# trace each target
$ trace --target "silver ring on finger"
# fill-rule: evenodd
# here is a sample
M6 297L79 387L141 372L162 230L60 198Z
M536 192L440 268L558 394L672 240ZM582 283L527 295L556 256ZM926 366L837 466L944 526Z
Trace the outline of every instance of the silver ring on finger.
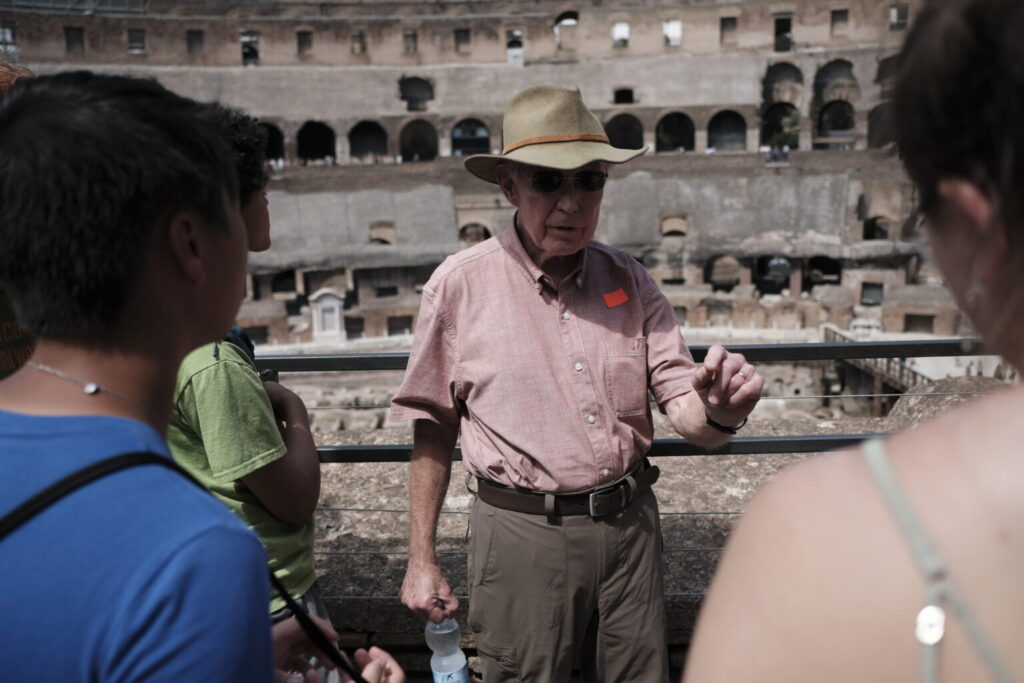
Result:
M745 379L745 380L749 378L749 377L744 371L740 370L736 373L741 376Z

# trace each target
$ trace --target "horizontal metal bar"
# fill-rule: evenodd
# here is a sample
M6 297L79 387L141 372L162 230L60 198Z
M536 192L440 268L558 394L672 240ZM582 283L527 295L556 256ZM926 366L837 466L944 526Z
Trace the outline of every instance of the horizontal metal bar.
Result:
M729 345L729 350L741 353L750 361L769 362L811 361L862 358L905 358L977 355L985 353L980 339L943 339L938 340L885 341L873 342L841 342ZM256 358L259 369L270 369L284 372L404 370L407 366L409 353L392 353L293 355L269 355ZM702 345L689 347L696 361L703 361L709 347Z
M653 457L797 453L813 453L848 447L870 438L886 436L878 433L838 434L764 437L760 436L734 438L724 446L711 451L684 439L663 439L655 440L648 455ZM321 463L409 462L413 445L408 444L391 445L343 446L319 446L318 451ZM457 446L452 459L462 460L461 449Z
M282 372L342 371L404 370L407 365L409 353L397 353L333 354L299 355L275 355L257 356L256 363L259 369L270 369Z

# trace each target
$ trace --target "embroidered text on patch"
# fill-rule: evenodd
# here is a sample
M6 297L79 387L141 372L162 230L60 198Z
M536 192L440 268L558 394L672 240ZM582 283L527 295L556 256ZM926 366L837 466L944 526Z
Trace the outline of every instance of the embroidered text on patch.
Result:
M612 292L603 294L603 296L605 303L608 308L613 308L621 305L627 302L629 299L628 295L621 288Z

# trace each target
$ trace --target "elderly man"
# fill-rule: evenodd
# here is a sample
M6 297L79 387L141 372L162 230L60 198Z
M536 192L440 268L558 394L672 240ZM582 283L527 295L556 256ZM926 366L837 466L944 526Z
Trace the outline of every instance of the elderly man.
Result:
M391 419L416 419L410 482L410 549L402 601L420 617L440 622L459 606L438 566L434 546L438 514L449 482L451 452L460 433L466 469L477 478L478 496L472 511L468 582L470 591L469 625L473 629L486 680L566 681L577 665L589 681L665 681L669 675L664 635L663 570L658 510L651 487L659 473L644 457L654 436L648 389L680 435L710 448L724 443L743 423L757 401L764 381L742 356L714 346L701 367L695 365L681 337L673 309L643 267L628 254L593 241L609 164L626 162L644 151L610 147L599 120L586 108L578 91L541 85L514 96L505 113L503 154L469 156L464 165L476 176L499 185L516 212L514 223L499 236L445 260L425 287L409 369L392 405Z

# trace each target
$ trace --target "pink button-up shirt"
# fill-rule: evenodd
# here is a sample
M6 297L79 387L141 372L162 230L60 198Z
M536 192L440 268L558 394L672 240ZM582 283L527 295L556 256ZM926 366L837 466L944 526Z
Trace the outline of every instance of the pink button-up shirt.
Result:
M501 235L444 260L425 286L408 369L390 408L391 420L427 419L460 430L464 465L476 476L501 484L546 492L576 492L602 486L620 478L648 452L654 434L647 389L660 405L690 391L695 365L680 332L674 311L647 271L631 255L594 241L586 247L579 268L559 283L553 282L528 256L514 227L506 228Z

